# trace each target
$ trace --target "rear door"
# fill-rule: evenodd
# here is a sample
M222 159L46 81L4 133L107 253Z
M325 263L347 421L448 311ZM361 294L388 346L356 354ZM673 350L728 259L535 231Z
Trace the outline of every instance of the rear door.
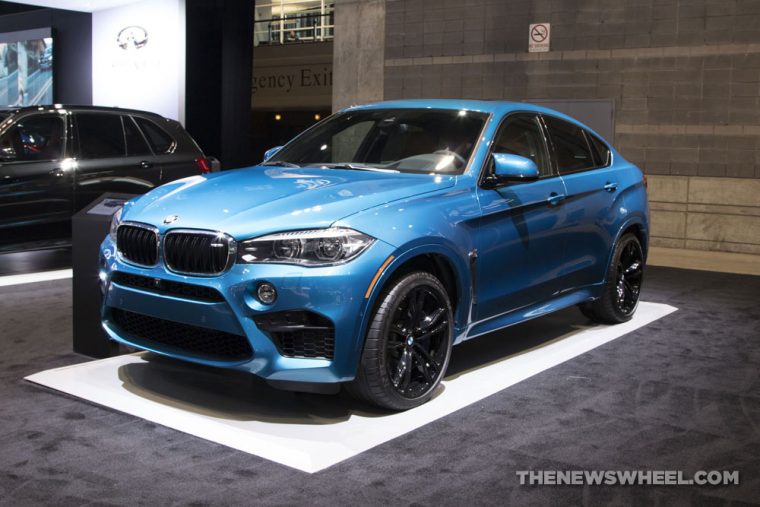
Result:
M75 190L75 201L76 209L81 209L104 192L116 192L136 194L143 194L161 183L161 168L155 164L153 154L144 137L129 115L109 112L89 111L80 111L75 114L78 154L78 166Z
M548 115L543 116L553 151L556 167L565 185L567 197L563 204L566 216L565 231L565 265L562 270L563 284L567 290L601 282L604 277L613 239L610 225L616 223L617 212L616 207L620 174L610 163L610 151L602 141L576 124Z
M139 116L133 116L155 154L154 162L161 166L161 181L164 183L201 173L197 159L203 157L202 153L197 147L188 134L182 131L182 127L175 121L162 118L155 120Z
M478 195L482 216L478 234L477 289L477 319L482 320L547 299L559 290L558 275L563 259L562 242L563 209L561 203L565 193L563 182L553 170L540 120L533 113L519 113L508 116L502 123L492 144L491 152L516 154L533 160L539 169L541 179L530 182L512 182L496 188L478 188ZM489 153L489 165L493 159Z
M0 137L0 243L5 245L67 236L67 226L73 211L73 166L70 159L66 158L68 123L66 114L35 114L22 117Z

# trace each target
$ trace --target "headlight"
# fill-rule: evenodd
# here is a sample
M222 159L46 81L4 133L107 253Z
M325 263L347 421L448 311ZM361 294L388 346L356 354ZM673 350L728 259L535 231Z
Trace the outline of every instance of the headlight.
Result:
M116 231L121 221L121 215L124 207L120 208L112 215L110 227L109 234L112 241L116 242L117 238L116 237Z
M281 263L296 264L308 266L320 266L338 264L348 261L356 257L373 243L375 239L357 231L346 228L329 228L278 233L264 236L239 243L238 248L238 258L241 263Z

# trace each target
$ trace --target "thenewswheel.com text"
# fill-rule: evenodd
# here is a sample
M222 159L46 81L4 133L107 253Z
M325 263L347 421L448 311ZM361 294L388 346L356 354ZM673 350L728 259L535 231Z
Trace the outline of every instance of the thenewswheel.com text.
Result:
M739 485L739 471L698 471L690 476L681 471L675 470L609 470L605 471L593 470L572 470L568 471L550 470L516 470L521 485L666 485L674 485L678 486L689 485L705 486L730 485Z

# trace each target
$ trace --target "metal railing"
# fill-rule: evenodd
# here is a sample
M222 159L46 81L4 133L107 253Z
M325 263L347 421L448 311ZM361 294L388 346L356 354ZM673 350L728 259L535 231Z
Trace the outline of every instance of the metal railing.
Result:
M334 14L332 12L325 14L301 14L280 18L276 18L254 21L254 46L265 45L274 45L306 43L329 41L334 38Z

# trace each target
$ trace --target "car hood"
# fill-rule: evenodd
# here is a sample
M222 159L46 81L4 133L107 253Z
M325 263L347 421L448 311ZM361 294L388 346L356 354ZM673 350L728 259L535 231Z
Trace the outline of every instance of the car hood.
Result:
M455 181L455 176L420 174L400 174L370 171L315 168L286 168L258 166L250 168L185 178L156 188L127 206L122 219L152 224L163 230L169 228L187 228L223 231L238 239L276 231L327 227L336 221L358 212L400 199L451 187Z

